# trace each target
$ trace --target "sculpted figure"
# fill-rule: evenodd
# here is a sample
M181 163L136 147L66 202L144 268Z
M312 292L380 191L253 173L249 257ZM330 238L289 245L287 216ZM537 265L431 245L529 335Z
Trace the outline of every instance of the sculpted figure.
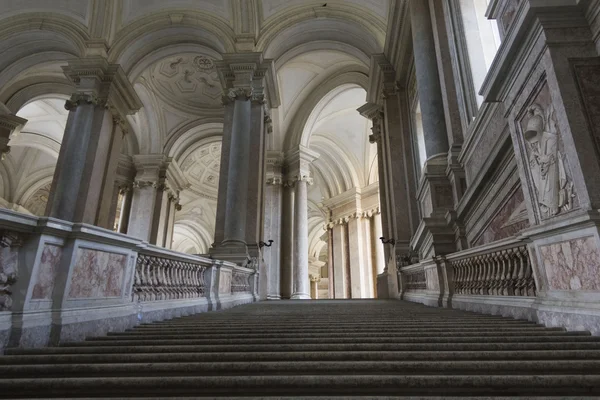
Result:
M568 179L563 156L558 148L558 131L556 125L555 113L552 106L545 112L539 105L535 104L530 109L524 137L528 146L529 166L536 190L538 203L544 218L553 217L563 211L571 210L574 196L573 189L573 183Z

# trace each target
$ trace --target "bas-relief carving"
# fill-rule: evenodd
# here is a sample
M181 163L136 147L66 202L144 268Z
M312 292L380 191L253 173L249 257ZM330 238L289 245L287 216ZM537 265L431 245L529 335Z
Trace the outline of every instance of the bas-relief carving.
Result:
M526 164L533 186L536 204L542 219L547 219L569 211L576 207L576 197L566 158L563 152L563 147L554 109L551 102L548 86L544 86L533 103L529 108L521 123L526 149Z
M547 276L550 288L558 290L600 290L600 255L595 236L586 237L539 247L542 260Z
M123 281L127 266L127 256L122 254L112 253L97 250L78 248L76 259L71 279L71 283L69 291L69 298L97 298L120 297L122 294Z
M514 20L517 9L519 4L519 0L509 0L500 19L505 33L507 32L511 25Z
M224 294L230 294L231 292L232 274L230 271L225 271L221 270L220 272L219 287L219 293Z
M474 242L474 246L479 246L516 235L522 230L529 227L529 223L526 206L522 189L519 187L510 197L507 201L493 218L478 239Z
M47 299L51 298L54 286L57 268L58 268L62 255L62 248L56 245L45 244L42 253L36 279L34 289L33 287L32 299L36 300Z
M0 311L10 310L12 305L11 290L11 285L16 282L18 270L18 249L11 247L0 247Z

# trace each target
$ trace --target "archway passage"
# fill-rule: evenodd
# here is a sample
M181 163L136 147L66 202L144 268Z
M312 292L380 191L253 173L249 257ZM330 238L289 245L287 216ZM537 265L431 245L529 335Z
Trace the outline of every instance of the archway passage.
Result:
M304 134L309 135L309 148L320 155L312 164L314 182L309 191L309 236L311 264L310 268L311 280L319 289L317 298L370 298L376 296L376 275L383 272L383 259L378 251L382 245L379 239L382 234L377 220L380 216L376 145L369 142L368 138L372 123L358 114L356 110L365 103L366 91L356 84L345 84L328 93L316 106L310 116Z
M4 154L0 163L0 206L20 212L40 216L46 216L46 209L56 165L67 120L68 112L64 107L65 96L48 94L34 99L23 106L15 115L27 121L16 134L12 135L8 143L10 150L8 154Z

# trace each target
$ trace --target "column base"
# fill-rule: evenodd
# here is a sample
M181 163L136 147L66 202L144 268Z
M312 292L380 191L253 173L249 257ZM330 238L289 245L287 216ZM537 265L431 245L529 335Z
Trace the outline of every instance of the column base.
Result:
M312 299L310 295L306 293L293 293L290 299L293 300L310 300Z

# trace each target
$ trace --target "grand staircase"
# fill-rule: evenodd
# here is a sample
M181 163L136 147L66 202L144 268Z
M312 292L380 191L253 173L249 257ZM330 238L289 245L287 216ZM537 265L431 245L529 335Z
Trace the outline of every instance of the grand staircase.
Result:
M449 398L597 398L600 394L600 337L592 337L586 332L570 332L557 328L546 328L531 322L423 306L399 301L357 300L325 301L285 301L250 304L227 311L207 313L154 324L143 324L132 330L101 337L91 337L83 343L65 343L60 347L37 349L8 349L0 359L0 398L332 398L408 399Z

